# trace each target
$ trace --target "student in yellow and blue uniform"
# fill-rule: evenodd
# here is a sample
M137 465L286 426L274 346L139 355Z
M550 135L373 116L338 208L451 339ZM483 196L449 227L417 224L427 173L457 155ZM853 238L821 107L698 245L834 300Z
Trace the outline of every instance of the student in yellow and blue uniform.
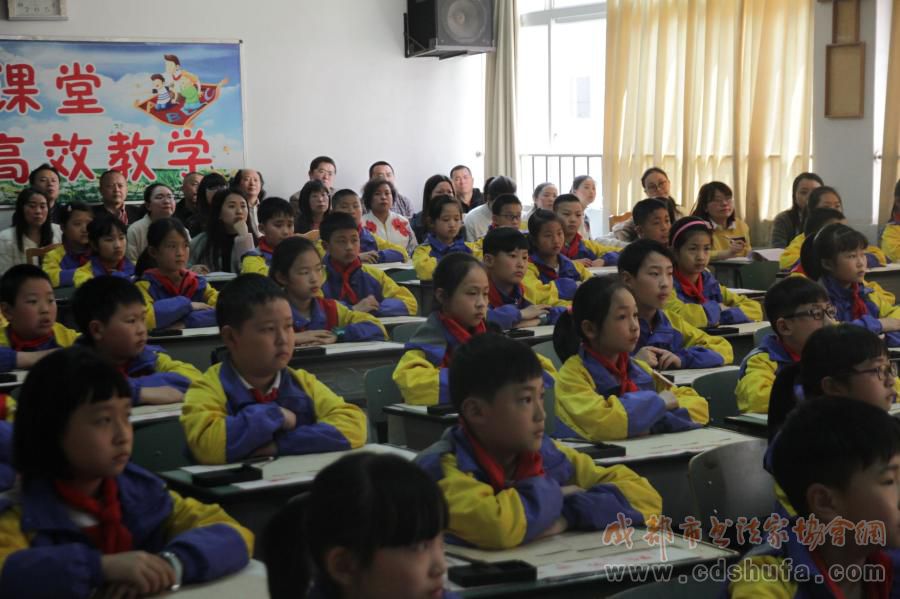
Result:
M82 334L78 342L91 348L111 362L126 376L131 390L131 397L134 404L164 404L180 402L189 385L202 375L193 365L172 359L161 347L147 345L146 309L143 296L134 284L117 277L102 276L92 279L80 287L73 297L72 308L74 319Z
M865 279L867 267L864 253L868 243L865 236L843 224L833 224L825 227L816 235L807 253L803 255L801 264L806 275L813 280L818 282L826 289L831 303L836 309L836 319L841 322L849 322L866 328L877 334L884 334L889 347L900 346L900 307L894 305L893 298L880 289L869 285Z
M735 391L738 409L742 412L768 413L770 396L776 376L784 367L797 362L811 334L824 326L833 324L834 308L830 304L824 288L805 277L791 276L778 281L767 292L765 298L765 309L773 332L765 337L760 344L745 357L740 367L739 378Z
M590 457L556 442L544 434L545 427L543 367L529 346L490 332L475 338L454 352L449 375L452 404L460 414L460 423L445 431L442 439L418 455L416 461L439 485L449 505L448 542L488 549L507 549L567 530L602 530L623 514L639 527L662 508L661 498L649 482L624 466L598 467Z
M15 402L7 393L0 393L0 492L4 491L12 487L16 480L16 473L12 465L13 421L15 410Z
M665 306L667 313L680 315L690 324L700 328L760 321L762 317L762 308L759 302L733 292L723 285L707 270L712 246L712 229L708 222L697 217L683 217L674 224L670 238L670 245L675 259L673 275L673 291Z
M492 231L499 228L511 228L522 231L522 205L518 197L511 193L505 193L491 201L490 207L491 211L491 223L488 228L485 236ZM476 252L481 253L483 250L484 237L480 237L475 242Z
M668 245L674 211L662 198L646 198L636 203L632 209L632 217L635 224L635 231L638 239L648 239L656 241L664 245Z
M16 369L28 369L47 354L60 348L70 346L76 341L78 333L57 322L57 304L48 275L38 267L30 264L20 264L12 267L0 277L0 308L9 325L0 328L0 372L7 372Z
M563 306L552 306L554 298L547 297L543 298L534 292L536 288L542 288L533 276L527 274L528 254L529 245L526 237L519 230L509 227L491 229L483 239L484 257L484 264L489 280L489 307L487 320L505 330L515 328L553 324L567 308Z
M367 228L362 221L362 203L356 192L350 189L342 189L335 192L332 198L332 212L340 212L350 214L357 224L360 241L360 260L366 264L405 262L409 259L406 249L396 244L390 243ZM324 249L320 248L320 255L324 255Z
M290 305L284 292L269 278L254 274L241 275L223 289L216 308L217 319L228 354L222 363L212 366L187 392L181 418L188 446L197 461L206 465L239 461L250 457L292 455L347 450L360 447L366 442L367 426L365 414L356 406L346 403L308 372L287 367L294 350L294 326Z
M362 264L359 255L360 250L358 228L353 218L345 213L336 212L325 217L320 225L321 241L327 253L323 259L326 275L326 279L322 287L322 293L327 298L340 301L353 310L370 313L377 317L415 315L418 309L417 303L410 290L398 284L381 270Z
M708 402L689 387L677 387L652 373L646 364L629 356L638 341L640 331L635 300L630 290L613 277L597 277L583 284L576 293L571 312L561 315L554 331L554 347L563 364L557 376L555 436L580 438L594 442L615 440L647 434L678 432L697 428L709 421Z
M791 257L787 262L790 272L805 275L801 262L801 256L810 252L816 235L825 226L836 223L847 224L846 218L841 211L830 208L817 208L807 215L804 232L794 238L800 242L792 245L785 252L791 251Z
M215 316L214 307L219 293L208 283L205 277L187 269L190 246L188 233L181 222L173 218L163 218L155 221L147 228L147 248L139 260L136 271L140 279L136 284L143 295L147 306L146 322L149 329L164 329L176 325L185 328L215 327Z
M86 204L79 201L72 201L63 206L59 206L56 212L60 219L60 225L62 229L62 245L44 255L41 261L41 266L48 275L54 288L65 287L72 287L74 283L73 279L75 271L90 259L90 243L87 230L89 224L93 219L93 210Z
M604 245L596 241L582 238L579 232L584 227L584 209L578 197L573 194L563 194L554 199L553 210L562 221L564 230L564 244L561 253L567 258L574 261L579 261L586 266L610 266L617 264L619 253L618 248Z
M749 225L736 215L735 202L732 190L728 185L720 181L712 181L701 186L698 193L698 197L691 215L706 219L713 228L713 260L723 260L735 257L747 257L751 250L751 243Z
M319 297L323 276L322 261L312 241L302 237L294 237L281 243L273 256L269 276L285 291L291 306L295 335L295 344L299 346L312 345L324 345L342 341L354 341L387 340L387 333L380 321L369 313L351 310L336 300Z
M581 262L571 260L561 253L564 245L564 232L562 220L552 211L537 209L528 219L529 240L531 247L528 270L533 275L544 285L556 287L560 300L571 300L579 283L589 279L593 276Z
M455 598L455 594L442 589L447 568L443 547L444 530L449 519L447 504L440 489L422 470L402 457L363 451L344 456L318 473L304 498L288 502L269 522L262 536L262 553L265 558L270 599L297 599L299 589L311 589L309 597L332 599L355 596L361 587L374 592L374 596L388 598L404 597ZM337 552L350 558L342 563L326 557Z
M227 515L218 505L207 505L168 490L161 479L129 461L133 442L130 390L125 378L111 365L86 348L77 346L58 351L37 364L22 386L14 431L14 461L22 482L0 505L0 598L27 597L38 599L141 596L156 595L186 585L211 581L243 569L253 551L253 535Z
M126 226L116 217L109 213L105 213L95 217L88 225L88 235L91 248L91 256L85 264L76 269L73 275L73 283L75 287L79 287L92 278L107 275L122 278L131 282L134 278L134 265L125 256L127 244L126 233Z
M257 246L243 255L241 259L241 274L254 273L268 276L273 254L280 243L290 237L294 236L294 209L288 201L277 197L268 197L258 205L257 217L259 221L259 229L262 236L258 241Z
M446 256L453 253L466 253L480 259L481 255L474 242L467 242L457 237L462 228L463 216L463 210L459 201L451 196L438 196L432 199L428 207L428 221L430 225L430 230L425 240L414 250L413 261L418 278L423 281L431 279L438 262Z
M676 314L665 312L663 308L671 295L673 286L673 257L668 247L649 239L640 239L628 245L622 252L618 264L619 275L634 295L638 310L640 327L640 336L633 355L655 369L707 368L730 364L734 359L732 347L726 339L709 335L693 326Z
M888 597L900 594L900 578L897 574L900 543L900 511L898 507L898 471L900 467L900 423L878 408L837 398L822 398L806 402L789 416L771 449L771 467L775 481L798 512L783 520L780 529L785 535L768 534L766 543L753 549L728 573L727 594L733 599L768 597L842 599L846 597ZM848 572L851 564L860 572L873 572L871 577L832 578L833 572ZM854 534L854 527L880 530L880 534ZM819 538L814 522L827 532ZM845 535L839 535L839 526L846 526Z
M894 190L894 200L891 218L886 225L882 233L880 245L881 249L890 260L894 262L900 261L900 180L898 180Z

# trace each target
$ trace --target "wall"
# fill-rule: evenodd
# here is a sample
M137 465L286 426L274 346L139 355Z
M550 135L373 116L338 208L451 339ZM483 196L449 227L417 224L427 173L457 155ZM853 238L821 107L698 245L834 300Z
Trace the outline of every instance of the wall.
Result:
M368 165L381 158L394 164L399 190L420 205L424 180L436 172L447 173L457 162L471 165L476 181L482 180L484 57L459 57L444 61L431 58L406 59L403 55L402 20L406 0L353 1L267 0L258 3L245 0L156 0L149 2L114 0L69 0L69 21L56 22L0 21L0 34L100 38L243 39L244 91L247 166L263 171L268 194L288 196L305 183L310 159L319 154L331 155L338 162L337 186L359 188L366 182Z

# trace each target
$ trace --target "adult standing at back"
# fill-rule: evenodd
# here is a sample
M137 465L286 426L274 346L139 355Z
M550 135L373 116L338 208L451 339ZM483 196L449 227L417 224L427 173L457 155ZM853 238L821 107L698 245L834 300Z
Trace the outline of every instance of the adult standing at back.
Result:
M454 187L456 197L462 204L465 211L468 212L486 202L480 189L474 187L474 180L469 167L462 165L456 165L450 172L450 178Z
M394 186L396 192L397 186L395 178L395 173L392 165L385 161L377 161L370 166L369 171L369 180L378 179L385 180ZM397 191L394 197L392 211L408 219L412 218L414 212L411 200L407 197Z
M189 224L199 211L199 207L197 201L197 192L203 176L197 172L190 172L184 176L181 187L182 195L182 199L176 206L175 212L173 216L181 222L187 228Z
M126 205L127 193L127 182L124 175L120 171L112 169L106 171L100 176L99 183L102 204L94 208L94 216L97 217L107 213L112 214L127 226L141 218L141 207Z

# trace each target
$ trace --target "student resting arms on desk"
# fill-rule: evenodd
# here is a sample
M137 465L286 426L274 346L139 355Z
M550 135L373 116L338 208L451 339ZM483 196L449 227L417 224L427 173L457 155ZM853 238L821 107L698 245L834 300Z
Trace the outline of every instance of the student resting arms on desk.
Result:
M254 273L268 276L273 254L275 250L281 242L295 235L293 209L288 201L277 197L269 197L262 201L258 207L257 215L261 237L256 248L250 250L241 257L241 274Z
M90 242L88 236L88 225L93 219L93 210L86 204L79 201L74 201L60 207L58 211L62 233L61 246L44 255L41 261L41 266L48 275L54 288L63 287L72 287L74 274L76 270L90 259Z
M690 387L677 387L650 369L645 363L630 356L639 338L640 330L636 303L630 290L613 277L597 277L583 284L576 293L571 312L562 315L554 331L554 347L563 364L557 376L556 399L556 425L554 437L577 437L593 442L616 440L648 434L678 432L696 428L709 422L708 402Z
M8 324L0 329L0 372L30 368L46 355L62 347L72 346L79 334L57 322L57 305L53 289L46 273L36 266L28 264L18 264L6 271L0 279L0 308Z
M332 212L350 213L357 225L360 241L360 260L367 264L405 262L409 261L409 252L401 246L387 241L370 229L367 221L363 222L362 205L360 198L355 191L348 189L342 189L335 192L332 198ZM410 232L408 244L414 249L417 244L414 234ZM324 249L320 249L320 255L324 255ZM378 229L373 224L372 228Z
M474 242L470 242L457 238L462 227L462 207L460 203L455 197L447 195L432 198L428 206L427 221L430 229L426 239L414 250L413 259L417 277L423 281L431 280L438 262L446 256L453 253L466 253L480 259L481 255Z
M308 372L288 367L295 345L293 319L287 296L271 279L255 274L239 275L222 290L216 307L217 319L223 341L229 352L221 364L212 365L188 391L180 420L185 432L188 447L197 461L206 464L232 463L252 457L291 455L349 450L365 444L367 433L366 415L357 406L347 403Z
M450 366L450 386L453 404L460 415L460 423L446 430L441 440L422 452L415 461L438 483L449 505L448 542L490 549L506 549L569 530L602 530L622 514L639 527L662 509L661 498L648 481L624 466L598 467L591 458L545 436L544 381L542 366L529 346L493 333L486 333L457 349Z
M707 368L730 364L733 360L733 350L730 343L724 338L709 335L686 322L682 317L662 310L669 299L673 288L673 258L669 249L660 243L647 239L640 239L623 248L618 264L619 275L632 292L637 304L640 327L640 336L633 355L657 370L684 368Z
M751 251L749 227L744 221L736 217L735 203L731 188L723 182L715 181L704 184L699 190L697 202L691 215L706 219L713 227L713 250L712 261L729 259L735 257L747 257Z
M570 302L578 285L593 276L581 262L571 260L562 254L565 237L562 220L553 211L537 210L528 218L528 232L531 251L529 258L528 272L540 281L544 287L555 287L560 299ZM542 293L553 293L548 289Z
M673 277L673 291L665 305L666 312L676 314L695 327L710 327L760 321L762 317L762 308L759 302L732 292L718 281L708 270L712 245L712 228L707 221L696 217L685 217L675 222L670 237L670 245L675 258Z
M216 326L214 308L218 295L216 289L202 276L187 268L190 246L188 233L181 222L173 218L165 218L153 222L147 232L147 247L136 268L136 275L140 278L136 284L144 297L146 305L146 323L148 329L197 328Z
M286 292L291 308L295 334L295 344L299 346L323 345L344 341L383 341L387 339L387 333L380 321L370 314L350 309L338 301L321 297L320 291L323 279L323 268L322 261L313 242L303 237L296 237L286 240L275 250L269 275Z
M107 275L121 278L127 281L132 281L134 277L134 264L126 258L127 241L126 236L126 226L116 217L108 213L103 213L95 217L87 226L88 236L91 248L90 259L73 273L73 283L75 287L79 287L93 278Z
M319 230L323 247L327 252L323 259L326 277L322 290L324 296L341 302L352 310L371 314L377 317L415 315L419 309L416 300L409 288L396 283L382 270L363 264L360 258L360 244L358 228L352 216L344 213L336 212L325 217Z
M81 333L78 343L89 347L108 360L126 376L133 404L165 404L181 402L190 384L200 378L201 374L193 365L172 359L161 347L147 345L146 308L143 295L134 284L117 277L102 276L91 280L78 289L72 300L73 317Z
M86 348L75 346L49 355L33 369L22 388L14 432L15 464L22 480L0 505L0 598L28 597L38 599L148 596L176 589L181 585L211 581L246 567L253 548L253 534L238 524L217 505L207 505L167 490L164 481L129 461L133 443L129 384L116 368Z
M449 518L447 504L440 489L420 468L399 456L359 452L343 457L317 474L308 493L288 503L269 522L260 540L267 570L270 599L298 599L298 589L312 588L308 596L320 599L366 598L371 599L451 599L457 596L442 589L447 568L444 552L444 532Z
M585 266L607 266L616 265L618 258L618 248L604 245L590 239L584 239L579 232L584 228L584 208L579 198L573 194L563 194L554 200L552 210L559 217L563 224L564 236L564 243L561 254L571 260L579 262Z
M517 230L521 230L522 222L522 206L518 197L513 194L506 193L491 201L491 223L485 236L495 229L502 228L511 228ZM475 241L476 253L483 253L483 248L484 236Z

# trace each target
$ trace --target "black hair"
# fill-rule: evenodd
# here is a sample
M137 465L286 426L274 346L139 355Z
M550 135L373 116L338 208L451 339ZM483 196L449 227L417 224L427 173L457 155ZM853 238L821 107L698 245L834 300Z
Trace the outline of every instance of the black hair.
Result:
M40 227L40 238L39 247L43 247L53 243L53 231L50 200L43 192L33 187L26 187L18 194L12 219L12 224L15 230L16 243L19 250L24 252L23 243L23 239L27 233L28 227L24 213L26 204L34 196L39 196L45 200L47 204L47 213L44 221Z
M314 179L306 182L299 192L298 210L299 212L297 220L295 224L295 230L301 233L305 233L312 229L313 225L313 217L310 202L313 193L324 193L328 199L328 205L326 205L326 210L323 216L327 216L330 212L330 192L326 184L319 180Z
M429 229L433 225L435 221L439 220L445 206L450 205L455 205L459 208L461 215L465 213L462 204L453 196L445 195L435 196L428 206Z
M117 230L124 235L127 233L127 226L123 223L115 216L103 210L103 213L93 219L88 225L87 229L89 241L92 246L96 246L100 239L105 236L111 234L113 230Z
M239 193L244 194L240 189L240 182L245 170L254 170L257 174L260 180L260 190L257 197L260 202L266 198L266 192L264 188L265 182L262 174L259 170L253 169L242 169L237 170L228 183L231 188ZM249 202L249 198L246 198Z
M52 172L56 175L58 182L62 182L62 178L58 170L52 165L47 163L43 163L31 171L28 178L29 186L34 187L37 180L37 176L40 171L48 170ZM48 206L50 205L50 198L47 198Z
M698 194L697 201L692 212L692 216L696 216L712 221L708 208L708 204L712 201L717 192L721 193L727 198L734 198L732 189L726 184L720 181L712 181L701 186ZM733 223L736 217L736 208L727 219L726 224L729 226Z
M491 201L503 194L516 194L517 190L517 186L515 181L509 177L501 175L493 178L493 179L486 187L486 191Z
M828 272L822 263L826 260L834 261L839 253L857 250L865 250L868 246L868 240L863 234L846 225L839 223L833 223L822 228L815 236L805 240L801 250L801 265L807 276L814 280L819 279ZM806 254L802 251L806 247ZM806 242L810 241L809 247Z
M50 279L46 272L39 267L32 264L17 264L8 269L0 278L0 302L8 304L12 306L15 305L19 291L24 283L29 280L36 279L42 279L46 281L50 284Z
M324 156L318 156L311 161L309 169L310 173L314 171L323 163L331 164L335 169L335 174L337 171L336 162L331 158L323 155Z
M241 198L246 204L246 198L237 190L230 188L219 190L214 196L207 216L206 237L206 243L200 256L200 262L206 265L212 270L231 271L231 256L235 235L229 233L220 217L222 209L229 196L235 195ZM249 227L249 209L244 217Z
M466 399L475 397L490 403L501 388L511 383L523 383L536 378L541 378L543 374L542 366L533 350L527 345L498 333L488 332L483 334L474 336L471 340L455 349L449 368L448 383L451 402L457 412L461 412L463 403Z
M549 186L556 186L551 182L542 182L535 187L533 192L532 197L536 204L538 198L543 191L545 189ZM573 195L571 194L563 194L566 195ZM556 207L554 203L554 209Z
M70 201L64 205L60 206L56 213L59 219L61 228L64 230L69 221L75 212L84 212L91 215L93 218L93 211L89 205L81 201Z
M899 178L896 184L895 183L894 194L894 198L896 199L900 198L900 180Z
M120 307L131 306L136 304L145 305L144 297L138 287L129 281L120 277L110 276L93 277L75 290L72 300L72 311L74 320L78 329L82 333L81 340L88 345L93 345L93 339L90 334L90 322L97 320L105 325Z
M344 188L337 191L332 195L331 200L331 205L332 209L345 197L351 196L359 198L359 194L355 191L348 188Z
M632 209L632 218L636 226L643 226L656 210L666 210L668 214L668 208L665 202L656 198L646 198L636 203Z
M592 180L594 178L589 175L581 175L574 177L573 182L571 188L571 192L574 193L583 183L589 179Z
M533 211L528 220L528 228L529 240L533 248L536 246L537 240L544 226L552 222L559 223L562 227L562 220L555 212L539 208Z
M267 567L269 596L273 599L285 599L304 596L313 579L327 596L339 596L337 583L328 576L325 561L326 553L333 547L345 547L364 569L370 565L377 549L408 546L436 538L446 527L449 521L448 507L442 491L423 469L401 457L362 451L341 458L318 473L309 491L291 500L267 523L261 538L261 555Z
M529 245L527 237L520 231L512 227L500 227L489 230L483 240L483 253L486 255L496 255L501 252L510 253L519 249L529 250Z
M804 226L803 232L806 237L813 236L827 224L832 221L837 221L844 220L845 216L841 211L829 208L816 208L810 212Z
M447 182L454 191L455 198L455 189L450 178L441 174L435 174L427 179L424 185L423 191L422 212L422 222L426 230L430 230L431 224L429 216L431 203L432 199L431 196L435 189L441 182Z
M392 206L396 202L398 194L397 190L393 183L385 179L370 179L364 186L362 194L362 199L366 209L371 211L371 205L375 192L383 185L387 185L391 193L392 199Z
M577 203L581 206L581 201L576 195L569 193L560 195L554 200L553 207L554 212L558 211L561 205L568 203Z
M229 184L224 176L216 172L205 174L199 183L197 191L197 200L198 212L204 216L208 213L210 206L207 200L207 191L213 188L226 188Z
M510 205L517 205L521 206L521 202L517 196L513 194L502 194L493 201L491 208L492 215L497 216L501 215L503 207Z
M786 417L798 403L794 388L797 384L801 385L804 401L825 395L821 382L827 376L846 383L854 367L866 361L888 355L886 344L878 335L863 327L846 323L831 326L826 326L812 333L803 348L800 362L783 367L778 373L773 384L769 404L768 427L770 439L780 429Z
M283 289L276 284L271 278L256 273L240 274L225 286L219 294L215 307L217 325L221 328L228 326L237 329L253 316L254 308L279 299L287 301L287 297Z
M39 478L59 479L68 477L69 464L61 445L70 417L80 405L107 401L114 396L130 398L131 392L125 377L112 365L90 349L77 345L56 351L38 361L29 372L19 393L13 436L13 464L26 483Z
M807 502L807 491L815 482L842 491L848 489L854 474L877 464L888 464L900 451L900 422L875 406L842 398L819 398L811 401L804 401L785 421L781 432L773 442L771 449L771 464L774 477L799 515L809 514L810 508Z
M612 276L590 278L578 287L574 296L571 310L561 314L554 328L553 337L553 347L562 362L566 361L570 357L576 354L581 343L588 341L580 324L585 321L593 323L599 330L602 326L609 312L613 295L620 290L625 290L631 293L618 277Z
M159 182L153 182L145 187L143 194L143 200L145 204L149 204L151 202L153 191L158 187L164 187L171 192L171 188L167 185L163 183Z
M374 162L369 168L368 175L371 180L373 177L373 172L376 167L381 166L386 166L390 168L393 173L394 169L392 165L386 161L381 160Z
M669 234L669 243L672 248L673 253L675 253L688 242L689 236L695 232L702 232L706 234L711 242L713 233L710 224L707 220L694 216L687 216L677 220L672 225Z
M265 223L277 217L283 217L294 218L294 209L288 201L282 198L273 196L261 201L257 210L257 218L260 223Z
M281 277L287 278L296 259L301 254L307 252L315 252L317 257L319 255L315 244L307 238L296 236L284 240L276 247L273 253L269 270L269 276L277 282L277 274L283 275Z
M464 279L472 269L477 268L484 270L484 265L471 254L460 252L453 252L443 257L438 263L433 273L433 287L435 294L433 305L433 311L439 311L442 307L441 302L437 296L437 290L442 289L446 297L451 297Z
M788 212L791 221L795 230L800 228L803 221L802 215L807 210L799 206L797 202L797 193L800 183L805 180L810 180L815 181L821 186L825 184L820 176L811 172L802 172L795 177L792 184L792 206Z
M333 235L338 231L347 230L358 231L358 227L354 218L349 214L341 212L333 212L326 215L320 225L319 231L321 240L326 243L330 242Z
M149 250L151 247L158 249L167 235L172 231L176 231L186 242L190 243L190 237L188 232L184 225L179 220L171 217L156 220L149 225L147 232L147 246L139 257L135 267L135 275L136 279L140 279L144 272L149 269L157 267L157 262L150 254Z
M453 173L457 171L457 170L464 169L468 171L471 177L471 170L468 166L460 164L459 164L455 166L450 170L450 176L452 177Z
M626 273L636 276L644 262L650 254L655 253L659 254L670 260L674 266L675 261L674 257L670 249L657 241L648 239L639 239L627 245L620 254L617 265L619 274Z
M784 318L794 314L799 306L806 304L819 303L826 303L830 301L826 290L820 285L806 277L796 276L790 276L779 280L766 292L764 300L764 310L775 334L780 336L777 330L776 322L780 318Z
M124 179L125 177L123 172L117 169L108 169L103 172L98 179L98 185L102 185L105 178L112 175L116 174L121 175ZM126 180L127 183L127 177Z
M654 166L649 168L644 171L640 178L642 188L646 188L646 180L651 174L656 173L660 174L668 180L669 178L666 172L662 169Z
M835 195L838 199L842 208L843 204L841 196L837 190L830 186L822 185L811 192L808 199L807 208L807 214L816 209L817 209L824 195L831 194Z

